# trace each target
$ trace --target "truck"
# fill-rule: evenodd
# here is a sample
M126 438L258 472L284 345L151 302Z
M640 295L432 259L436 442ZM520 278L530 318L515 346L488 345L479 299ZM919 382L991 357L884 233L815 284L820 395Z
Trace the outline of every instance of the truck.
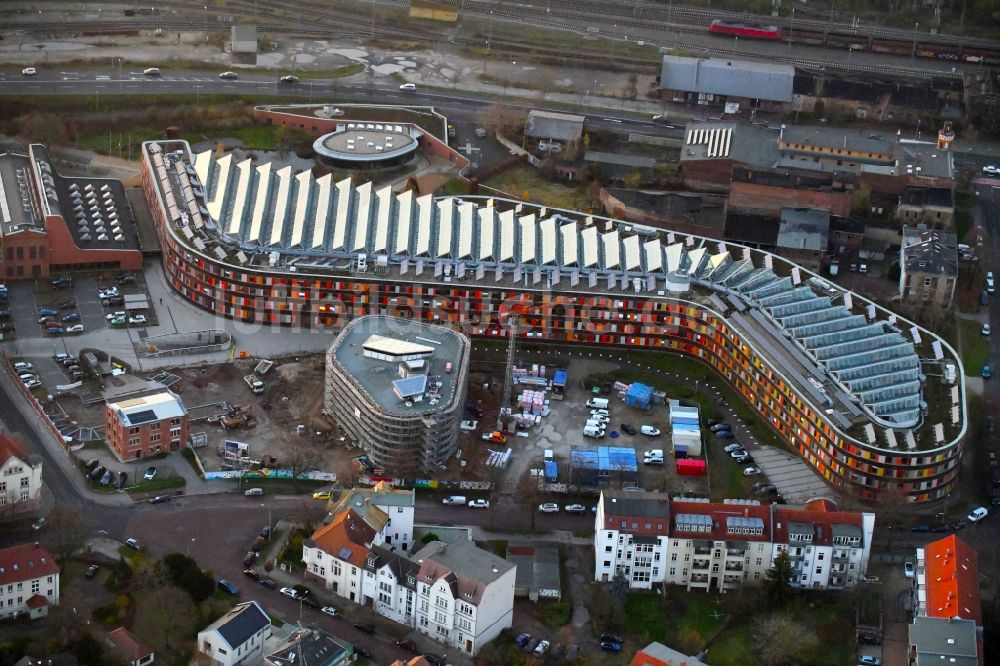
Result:
M265 385L255 374L250 374L243 377L244 381L253 394L260 394L264 391Z

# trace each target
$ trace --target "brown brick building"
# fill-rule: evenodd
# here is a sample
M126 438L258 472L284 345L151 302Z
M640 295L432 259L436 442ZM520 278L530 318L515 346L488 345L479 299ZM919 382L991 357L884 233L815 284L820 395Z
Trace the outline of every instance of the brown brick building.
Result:
M108 404L106 408L106 436L109 447L120 461L136 460L157 453L179 451L185 447L188 439L188 419L186 409L179 397L171 391L165 390L159 393Z

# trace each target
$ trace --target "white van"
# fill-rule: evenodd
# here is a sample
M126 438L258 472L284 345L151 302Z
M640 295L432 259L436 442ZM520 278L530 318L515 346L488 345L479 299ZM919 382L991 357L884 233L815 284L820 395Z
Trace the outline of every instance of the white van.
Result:
M465 506L467 502L466 496L450 496L443 499L442 502L445 505L454 505Z
M593 418L586 422L584 427L593 427L598 429L602 429L606 428L607 421L602 420Z
M596 438L600 438L604 437L606 431L604 427L586 426L583 430L583 435L586 437Z
M34 369L33 365L29 362L15 362L13 365L14 368L19 371L30 371Z
M609 400L605 398L594 397L587 401L586 406L592 408L603 409L607 409L609 405Z
M244 494L248 497L258 497L263 496L264 492L262 488L256 487L258 488L251 488L246 490Z
M404 91L415 91L416 87L414 83L405 83L399 86L399 90Z

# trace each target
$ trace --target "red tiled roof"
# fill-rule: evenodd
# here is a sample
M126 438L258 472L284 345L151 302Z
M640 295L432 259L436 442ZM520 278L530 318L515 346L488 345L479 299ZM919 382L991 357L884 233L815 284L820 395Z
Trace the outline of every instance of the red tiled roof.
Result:
M430 662L423 656L416 656L404 662L403 660L399 659L393 662L391 666L430 666Z
M924 548L927 615L931 617L946 618L958 617L974 621L978 625L982 625L977 558L976 551L953 534L929 544Z
M26 604L30 609L40 608L48 605L48 600L43 595L39 594L35 594L27 600Z
M353 509L349 509L336 515L329 524L322 525L312 534L312 540L318 548L341 560L359 567L364 566L369 544L374 540L375 532Z
M142 660L153 653L153 649L140 641L124 627L119 627L108 633L107 639L111 647L127 658L129 662Z
M829 511L826 507L827 501L822 505L818 505L811 502L806 505L807 509L798 509L787 506L776 506L774 511L775 517L774 542L788 542L788 523L793 522L810 523L813 527L813 533L812 546L832 546L832 525L850 525L862 529L862 514L857 512Z
M59 568L44 546L35 542L31 542L0 549L0 585L26 581L41 577L59 573Z
M735 537L747 541L770 541L770 506L762 505L752 505L700 502L672 501L671 506L671 536L685 536L696 539L726 540ZM732 535L728 533L726 520L731 517L760 519L763 523L763 529L761 535L747 534ZM712 519L712 532L691 532L678 529L676 518L678 514L706 515Z
M4 465L13 455L23 460L26 458L26 452L24 446L17 440L5 433L0 432L0 466Z

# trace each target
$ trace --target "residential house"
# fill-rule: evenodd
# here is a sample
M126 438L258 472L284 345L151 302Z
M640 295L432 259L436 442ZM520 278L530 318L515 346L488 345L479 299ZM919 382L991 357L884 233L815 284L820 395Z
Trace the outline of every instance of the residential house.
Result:
M40 507L42 480L42 460L38 455L28 454L22 443L7 434L0 432L0 520L19 516L36 511Z
M301 626L294 629L280 645L264 657L264 666L342 666L354 663L357 658L353 646L324 630L311 626Z
M983 666L984 658L981 647L981 640L975 621L958 618L949 618L917 616L908 627L908 665L913 666L927 666L945 664L949 666Z
M107 634L106 642L111 651L119 658L130 666L145 666L154 662L155 655L153 649L139 640L124 627L118 627Z
M339 513L329 515L310 537L303 542L303 554L302 559L305 564L307 577L314 577L322 580L326 588L339 596L357 603L363 603L362 590L362 574L369 550L376 542L376 538L386 521L385 514L374 507L369 507L364 517L353 508L342 509ZM367 521L374 521L374 525Z
M468 541L457 540L448 544L436 541L427 544L412 557L420 566L417 577L417 598L416 629L469 655L474 655L489 641L496 637L502 630L512 626L516 566Z
M44 546L36 542L17 544L0 550L0 619L11 619L24 616L34 619L47 616L50 606L58 605L60 597L60 570Z
M927 187L910 185L905 187L898 200L896 211L896 218L905 224L912 225L924 225L930 229L942 230L950 228L953 220L955 208L954 190L949 187Z
M782 110L793 102L793 83L796 69L791 65L724 58L708 58L664 55L662 61L659 85L663 95L675 103L682 103L723 107L729 105L728 113L740 110L763 109Z
M969 651L968 636L972 636L973 657L978 656L979 663L983 663L984 657L982 646L983 623L977 553L970 545L953 534L917 549L915 572L912 589L914 622L910 629L911 650L915 646L926 655L943 654L968 658ZM967 622L972 628L971 632L962 626L950 627L960 621ZM955 638L956 643L950 644L944 637Z
M958 250L957 239L954 233L904 226L900 251L900 263L899 294L901 299L908 302L946 309L951 307L958 275Z
M416 579L420 566L402 554L390 550L383 546L373 546L366 556L362 589L362 604L371 603L376 612L400 624L413 627L415 623L416 593Z
M188 439L188 417L186 408L178 395L168 390L150 395L126 399L120 402L108 403L105 410L106 438L110 449L121 462L130 461L161 453L178 451L184 448Z
M792 563L795 587L814 589L838 589L854 586L867 569L875 514L838 511L834 502L817 499L800 508L774 504L764 505L754 500L729 500L719 503L686 499L670 499L662 493L605 491L599 501L595 524L595 581L610 582L618 575L624 576L632 589L649 589L657 582L697 589L725 591L763 578L779 552L787 550Z
M658 642L652 642L644 648L636 653L629 666L708 666L703 662L696 658L685 655Z
M238 666L242 664L259 664L263 661L265 640L271 635L271 619L256 601L249 601L238 604L217 620L198 633L197 652L208 658L213 666Z

